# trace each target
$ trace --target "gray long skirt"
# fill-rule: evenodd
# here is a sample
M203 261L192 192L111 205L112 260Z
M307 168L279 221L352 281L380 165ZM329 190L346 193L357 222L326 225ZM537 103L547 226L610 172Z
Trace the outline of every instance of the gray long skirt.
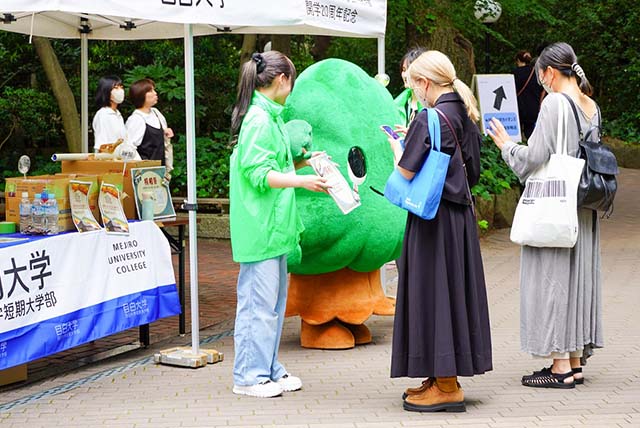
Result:
M579 227L578 239L574 248L539 248L522 246L520 287L521 303L521 347L523 351L536 356L545 357L554 352L571 352L583 349L583 363L591 354L593 348L603 347L602 309L599 226L597 217L592 210L580 209L578 213Z
M436 218L429 222L409 213L405 233L402 256L398 262L398 286L392 350L391 377L430 377L471 376L492 370L492 355L488 309L485 282L475 217L470 206L464 206L442 200Z

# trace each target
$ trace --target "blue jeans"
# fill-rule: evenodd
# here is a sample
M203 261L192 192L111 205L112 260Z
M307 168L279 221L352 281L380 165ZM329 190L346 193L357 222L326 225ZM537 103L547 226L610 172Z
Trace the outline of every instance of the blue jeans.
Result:
M235 322L234 341L235 356L233 373L235 386L248 386L263 382L270 379L276 381L287 372L277 359L286 306L287 290L287 262L286 255L282 256L253 263L241 263L237 286L237 310Z

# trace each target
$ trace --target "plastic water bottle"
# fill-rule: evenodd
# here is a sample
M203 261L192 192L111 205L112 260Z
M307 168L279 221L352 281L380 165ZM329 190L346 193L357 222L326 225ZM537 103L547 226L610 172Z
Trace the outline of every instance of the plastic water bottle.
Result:
M47 234L52 235L57 234L59 231L58 226L59 210L55 194L51 193L48 193L48 200L44 203L45 223Z
M20 232L24 234L30 232L31 224L31 202L28 196L28 192L22 192L22 197L19 208L20 220Z
M36 193L32 204L31 213L31 220L33 233L43 233L45 229L45 222L44 209L42 199L40 193Z
M155 205L152 194L151 192L142 192L142 216L141 220L154 220L154 207Z

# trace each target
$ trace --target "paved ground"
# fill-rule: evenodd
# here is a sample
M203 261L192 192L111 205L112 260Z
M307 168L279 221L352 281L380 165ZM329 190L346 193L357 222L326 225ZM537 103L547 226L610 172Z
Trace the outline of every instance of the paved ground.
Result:
M586 384L573 390L557 391L522 387L519 382L520 375L541 367L543 363L519 352L518 248L509 242L508 231L498 231L483 239L482 247L489 292L494 351L494 371L486 375L462 380L467 400L467 414L418 414L402 411L400 395L409 382L405 379L389 379L390 344L392 332L392 318L376 316L367 322L373 332L375 343L345 351L322 351L301 349L298 345L299 318L286 320L281 349L281 359L291 372L303 377L304 390L273 399L255 399L231 394L232 322L229 316L233 311L229 301L210 301L225 319L200 333L209 342L204 345L225 352L225 361L202 369L184 369L155 365L149 360L155 348L188 342L188 338L178 338L58 376L53 376L42 381L0 392L0 424L1 428L53 426L78 427L98 426L107 427L264 427L279 426L312 428L327 427L361 428L422 426L507 427L640 427L640 280L640 232L638 225L640 205L634 189L640 181L640 171L624 170L620 177L620 189L613 218L602 223L605 330L606 347L596 353L585 369ZM394 270L389 265L387 278L394 292ZM221 258L200 261L202 266L226 261Z

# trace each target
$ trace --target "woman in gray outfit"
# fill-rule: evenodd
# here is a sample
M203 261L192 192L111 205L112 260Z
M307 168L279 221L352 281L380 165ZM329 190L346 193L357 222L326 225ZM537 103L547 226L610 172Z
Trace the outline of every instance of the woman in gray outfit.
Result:
M553 359L552 366L522 377L524 386L555 388L572 388L584 382L581 366L592 353L593 348L601 348L603 344L599 227L596 211L578 208L579 230L577 242L574 248L542 248L522 246L520 277L521 305L521 349L534 356ZM569 155L578 156L578 129L565 93L577 107L581 129L585 135L587 130L599 124L599 109L590 97L592 89L570 45L563 43L556 43L549 46L542 52L535 65L538 80L549 94L543 101L536 126L526 146L513 143L501 123L493 118L487 132L499 148L505 161L523 183L538 168L548 161L556 146L558 115L561 108L566 110Z

